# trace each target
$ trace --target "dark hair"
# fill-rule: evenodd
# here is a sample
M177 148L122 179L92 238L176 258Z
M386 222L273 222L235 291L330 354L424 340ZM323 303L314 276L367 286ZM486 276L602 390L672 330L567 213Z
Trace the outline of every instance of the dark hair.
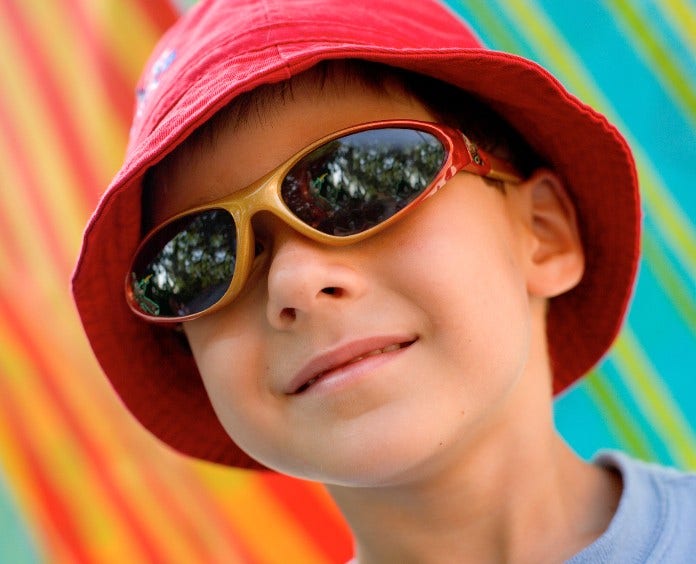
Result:
M352 59L322 61L310 69L283 82L262 85L249 92L242 93L195 130L184 142L146 173L143 194L143 228L145 232L150 226L151 209L154 204L152 187L160 185L182 160L186 159L191 151L198 151L214 145L219 132L224 129L248 122L254 116L261 120L269 103L293 99L294 87L299 80L313 80L322 87L327 83L341 80L347 83L358 83L379 94L385 94L396 90L411 96L423 104L440 122L459 129L469 138L485 150L510 162L526 177L543 164L542 160L518 132L486 104L477 97L452 85L429 76L379 63ZM492 185L502 188L502 183L489 181Z

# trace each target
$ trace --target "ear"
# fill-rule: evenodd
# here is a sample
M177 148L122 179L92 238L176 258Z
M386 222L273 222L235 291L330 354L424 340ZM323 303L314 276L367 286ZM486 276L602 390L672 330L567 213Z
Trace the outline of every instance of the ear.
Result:
M519 187L519 196L523 199L527 226L530 234L532 243L527 256L527 288L530 295L547 298L559 295L576 286L584 273L584 254L574 206L567 193L560 178L549 169L539 169Z

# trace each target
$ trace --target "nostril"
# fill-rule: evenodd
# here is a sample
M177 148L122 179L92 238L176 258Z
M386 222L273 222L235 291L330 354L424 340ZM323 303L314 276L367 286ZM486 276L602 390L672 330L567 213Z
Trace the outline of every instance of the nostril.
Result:
M290 322L295 321L296 317L296 310L293 308L283 308L280 313L280 316L283 321Z
M326 287L321 290L322 293L333 296L337 297L341 297L343 294L344 290L340 288L336 287Z

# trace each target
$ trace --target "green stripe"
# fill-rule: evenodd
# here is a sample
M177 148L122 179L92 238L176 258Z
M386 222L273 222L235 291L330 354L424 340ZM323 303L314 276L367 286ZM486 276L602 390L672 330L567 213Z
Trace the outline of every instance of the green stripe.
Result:
M696 436L677 404L643 352L641 345L629 327L625 327L614 346L612 358L619 369L618 372L625 386L629 389L652 428L658 433L672 457L681 468L696 470Z
M653 451L645 437L636 423L635 418L630 417L630 410L620 399L618 395L611 387L607 377L598 370L594 370L584 381L585 391L605 418L608 427L619 443L632 454L643 460L650 461L659 461L658 455Z
M646 232L642 242L642 252L654 276L665 292L669 300L674 304L676 312L683 320L691 332L696 336L696 287L688 287L680 277L675 274L674 270L665 256L661 251L655 237Z
M641 193L645 208L649 208L659 234L687 272L696 272L696 231L693 225L668 190L641 147L633 142L632 147L636 160L641 186Z
M547 61L551 63L552 72L556 75L573 91L579 94L586 102L603 111L619 128L627 138L633 150L641 183L641 192L644 204L649 209L659 235L686 272L696 272L696 231L692 224L666 187L664 182L654 167L650 158L649 147L644 150L630 134L628 127L622 123L612 105L597 86L583 64L544 12L535 1L512 0L500 3L500 8L506 12L511 19L520 23L519 27L529 45ZM688 286L688 282L682 282L680 286Z
M478 2L471 6L469 6L466 0L447 0L447 5L456 12L461 15L465 10L464 6L474 14L477 28L486 30L487 38L493 41L495 49L514 53L518 47L510 30L509 26L506 26L500 17L499 11L492 8L492 4L484 2Z
M690 6L682 0L663 0L655 3L655 5L662 14L664 19L671 26L675 33L696 58L696 11Z
M595 86L592 78L563 35L559 33L553 22L549 18L543 9L533 0L510 0L498 3L501 11L505 12L510 19L518 23L517 27L527 42L545 63L553 68L553 74L565 84L570 86L575 94L587 103L596 107L610 107L609 103ZM517 52L521 51L518 45Z
M670 50L660 39L651 25L637 9L638 3L627 0L606 0L608 7L617 15L617 19L622 22L629 33L638 52L642 53L653 70L654 74L683 108L687 117L696 125L696 84L689 83L690 74L687 69L681 68L677 59L670 54ZM692 28L691 33L695 33Z

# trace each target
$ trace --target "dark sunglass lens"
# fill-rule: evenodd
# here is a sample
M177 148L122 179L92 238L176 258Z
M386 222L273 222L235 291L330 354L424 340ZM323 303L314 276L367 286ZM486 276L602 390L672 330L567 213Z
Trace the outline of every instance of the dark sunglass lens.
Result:
M228 212L218 209L212 209L183 217L165 226L151 237L137 255L131 275L131 284L135 301L142 311L150 315L161 317L181 317L203 311L218 301L225 293L232 279L236 260L236 233L233 219Z
M325 233L337 236L347 236L364 231L388 219L411 202L429 186L442 167L447 155L442 143L434 136L423 131L412 129L387 128L358 132L327 143L301 159L289 172L282 183L281 192L284 202L295 215L309 226Z

